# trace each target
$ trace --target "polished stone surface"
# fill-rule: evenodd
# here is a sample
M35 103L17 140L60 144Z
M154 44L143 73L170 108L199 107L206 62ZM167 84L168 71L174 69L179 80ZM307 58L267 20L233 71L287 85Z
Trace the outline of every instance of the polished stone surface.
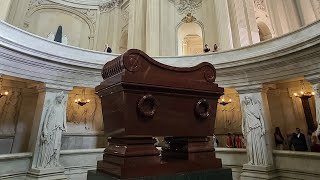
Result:
M147 180L211 180L215 179L220 180L232 180L232 174L231 169L223 168L221 169L209 170L205 171L193 172L180 173L173 175L168 175L152 177L144 177L128 179L126 180L142 180L140 179ZM96 171L88 171L88 174L87 179L90 180L120 180L117 178L113 177L106 174L100 173Z

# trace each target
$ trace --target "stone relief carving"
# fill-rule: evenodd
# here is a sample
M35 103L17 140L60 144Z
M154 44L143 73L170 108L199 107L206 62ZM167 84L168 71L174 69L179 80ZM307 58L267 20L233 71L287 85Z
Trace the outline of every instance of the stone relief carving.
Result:
M317 136L320 135L320 84L315 84L314 86L313 84L313 88L315 93L315 98L316 114L316 119L318 127L317 128L316 134Z
M70 94L69 97L67 107L67 118L68 126L71 127L69 132L99 132L103 130L102 113L100 102L100 99L97 97L89 97L90 101L91 102L83 106L79 106L78 104L74 103L74 99L80 98L75 94Z
M46 101L44 107L43 121L40 138L40 144L39 157L37 163L37 168L52 168L60 166L59 164L59 160L61 144L61 140L62 134L66 129L66 95L62 92L55 94L55 97Z
M194 14L200 7L201 9L202 4L202 0L170 0L168 1L174 3L177 8L178 13L181 14L187 14L189 13Z
M11 89L13 90L9 91L9 95L0 99L0 135L14 135L15 133L15 128L17 124L18 116L21 102L22 98L21 93L21 89Z
M245 96L242 102L242 117L243 119L242 124L242 128L243 134L247 142L247 148L248 164L253 165L267 165L269 164L267 148L266 143L266 131L264 123L264 119L262 113L262 109L261 102L257 99L250 96Z
M110 0L110 1L100 4L99 7L100 11L105 12L109 11L116 7L119 7L123 2L123 0Z
M264 0L254 0L254 3L256 7L257 8L261 10L266 11Z

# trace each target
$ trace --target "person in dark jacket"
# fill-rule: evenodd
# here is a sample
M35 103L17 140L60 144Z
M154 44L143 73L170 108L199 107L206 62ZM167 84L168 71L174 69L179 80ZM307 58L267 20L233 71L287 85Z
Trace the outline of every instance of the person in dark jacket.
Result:
M301 130L298 128L296 128L296 135L293 140L293 143L292 141L295 151L308 151L308 149L305 136L302 132L301 134Z
M206 43L204 48L204 50L203 48L204 53L210 52L210 49Z
M104 51L108 53L112 53L112 51L111 46L110 48L108 44L105 44L105 50Z

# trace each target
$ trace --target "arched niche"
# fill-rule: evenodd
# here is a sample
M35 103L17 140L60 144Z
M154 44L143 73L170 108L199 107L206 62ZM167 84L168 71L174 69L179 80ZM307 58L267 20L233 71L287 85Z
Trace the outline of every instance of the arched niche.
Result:
M193 55L200 54L202 53L203 45L203 38L204 40L203 33L203 29L200 23L198 22L194 22L190 23L180 23L177 29L177 46L178 54L179 56L188 55Z
M260 41L264 41L272 38L272 34L269 27L264 23L264 22L261 21L257 22L257 23L259 31Z
M47 37L50 32L55 33L59 25L63 26L63 36L67 37L69 45L83 48L88 49L93 49L94 36L95 28L94 22L85 13L75 9L60 5L55 5L47 4L49 5L44 4L35 7L29 10L26 15L25 24L28 24L28 31L43 37Z

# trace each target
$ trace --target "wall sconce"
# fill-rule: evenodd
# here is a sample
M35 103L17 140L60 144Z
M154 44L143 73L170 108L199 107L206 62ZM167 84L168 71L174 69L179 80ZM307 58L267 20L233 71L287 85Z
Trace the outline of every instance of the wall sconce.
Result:
M75 103L81 106L83 106L87 104L88 103L90 103L90 99L86 99L85 96L85 89L83 89L83 93L82 94L83 98L81 98L75 99Z
M232 99L230 99L227 101L225 101L224 96L219 103L220 104L224 106L232 102Z
M305 91L304 81L302 81L304 80L300 81L301 85L301 91L298 93L296 92L292 94L296 97L303 98L309 98L315 95L315 92L311 92Z
M1 77L0 82L0 98L1 98L8 95L10 93L8 91L4 91L2 94L2 83L3 79Z

